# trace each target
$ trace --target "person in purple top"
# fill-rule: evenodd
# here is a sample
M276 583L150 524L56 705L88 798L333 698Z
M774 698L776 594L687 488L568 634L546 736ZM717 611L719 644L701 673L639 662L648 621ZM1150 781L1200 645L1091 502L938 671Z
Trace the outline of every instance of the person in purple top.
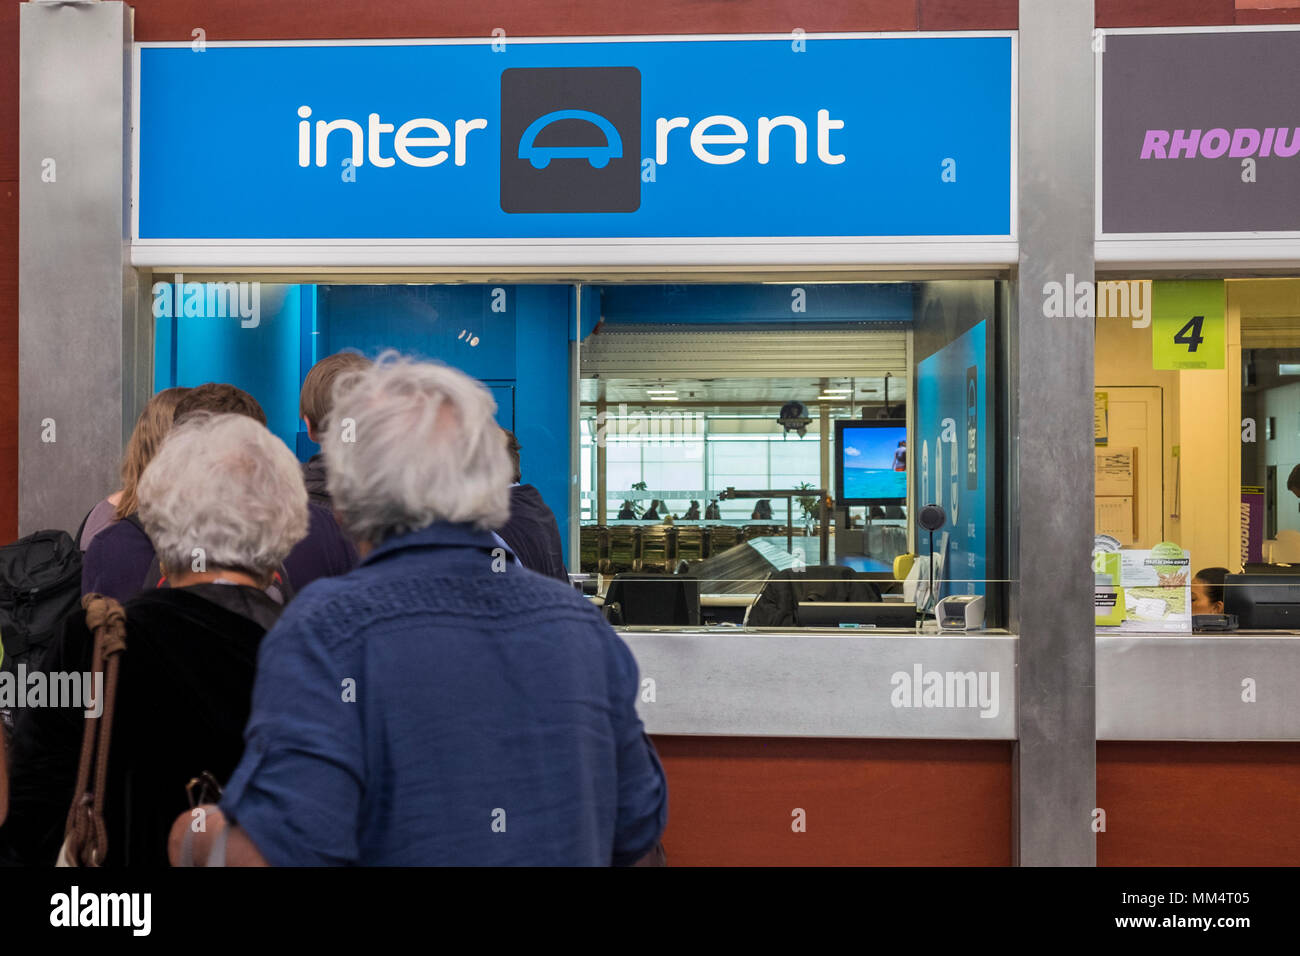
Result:
M315 581L293 600L261 644L244 753L217 806L204 807L204 832L193 832L190 812L173 821L170 858L205 865L215 849L229 865L632 865L655 857L668 814L665 774L635 709L640 683L634 655L591 604L572 588L506 559L492 532L508 517L511 466L488 389L455 369L383 355L371 369L341 378L334 413L355 421L355 442L344 443L327 427L325 457L336 515L363 552L360 566L345 576Z
M102 530L91 542L83 558L82 575L82 593L100 593L124 602L146 589L158 587L162 582L154 547L137 518L131 515ZM283 563L288 580L284 595L295 593L318 578L344 574L356 565L358 558L356 548L342 532L330 511L318 505L309 504L309 528L307 536L294 547ZM176 406L174 421L179 422L187 415L199 412L243 414L266 426L266 415L256 399L243 390L229 384L210 383L191 389Z

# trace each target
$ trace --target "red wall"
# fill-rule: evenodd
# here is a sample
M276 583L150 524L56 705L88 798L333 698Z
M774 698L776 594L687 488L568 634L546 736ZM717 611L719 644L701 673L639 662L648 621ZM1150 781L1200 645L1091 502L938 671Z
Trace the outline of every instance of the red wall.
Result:
M1106 811L1106 831L1097 836L1098 865L1119 866L1300 866L1300 743L1178 743L1104 742L1098 744L1097 786L1098 806Z
M674 737L656 737L655 742L668 775L671 819L664 840L670 865L1010 865L1012 841L1012 745L1001 742ZM1106 813L1106 830L1096 835L1099 866L1300 866L1300 743L1239 743L1103 742L1098 745L1097 803ZM805 810L806 832L792 831L793 809Z
M1012 745L1008 742L675 737L654 738L669 781L669 825L663 840L670 865L942 865L1003 866L1011 864ZM803 809L806 832L793 831L794 809Z

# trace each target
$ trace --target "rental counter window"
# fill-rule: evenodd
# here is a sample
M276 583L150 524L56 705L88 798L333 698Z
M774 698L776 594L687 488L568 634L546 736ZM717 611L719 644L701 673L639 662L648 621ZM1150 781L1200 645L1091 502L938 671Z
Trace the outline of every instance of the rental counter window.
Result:
M998 319L993 281L835 285L606 287L600 326L583 344L580 419L582 508L581 563L614 622L635 628L711 626L913 629L940 596L983 598L972 617L990 626L1000 612L1001 593L986 586L996 556L996 372L993 355ZM936 525L918 538L917 518L928 504Z
M248 284L160 275L155 285L155 388L225 380L252 392L267 410L269 424L304 460L317 451L297 413L298 389L314 361L347 347L372 357L387 349L446 362L478 378L494 394L499 424L515 431L522 446L522 473L557 515L572 572L617 625L914 629L943 597L971 599L947 610L978 628L1002 623L999 559L998 286L994 281L700 285L545 286L256 284L256 314L221 301L224 290ZM569 393L569 329L580 298L590 306L578 352L581 383L575 404ZM580 468L573 502L568 464L575 444Z
M1293 318L1300 313L1300 279L1117 280L1098 284L1095 414L1097 539L1094 566L1099 634L1278 632L1300 628L1300 452L1300 332Z

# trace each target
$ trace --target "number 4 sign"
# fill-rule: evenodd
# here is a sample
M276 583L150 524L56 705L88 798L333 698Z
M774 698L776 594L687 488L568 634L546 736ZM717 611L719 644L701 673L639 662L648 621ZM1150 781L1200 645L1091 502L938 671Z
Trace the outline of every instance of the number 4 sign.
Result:
M1226 339L1225 334L1225 286L1222 280L1198 280L1194 281L1156 281L1152 283L1152 302L1153 368L1158 369L1223 369L1225 365Z

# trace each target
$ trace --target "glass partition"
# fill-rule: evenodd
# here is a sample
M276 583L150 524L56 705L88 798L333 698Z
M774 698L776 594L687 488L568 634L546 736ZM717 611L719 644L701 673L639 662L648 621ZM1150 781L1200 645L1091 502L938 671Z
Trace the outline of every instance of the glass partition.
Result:
M1094 559L1099 634L1148 633L1186 634L1300 628L1300 385L1300 280L1292 278L1167 280L1134 278L1097 283L1095 424L1097 545Z
M615 621L630 627L809 627L915 629L941 599L977 607L984 626L1001 625L1005 606L1002 555L999 335L1003 320L994 281L711 287L623 287L602 291L601 325L583 340L580 399L581 569ZM933 538L914 521L926 504L938 515ZM791 315L791 301L807 310Z

